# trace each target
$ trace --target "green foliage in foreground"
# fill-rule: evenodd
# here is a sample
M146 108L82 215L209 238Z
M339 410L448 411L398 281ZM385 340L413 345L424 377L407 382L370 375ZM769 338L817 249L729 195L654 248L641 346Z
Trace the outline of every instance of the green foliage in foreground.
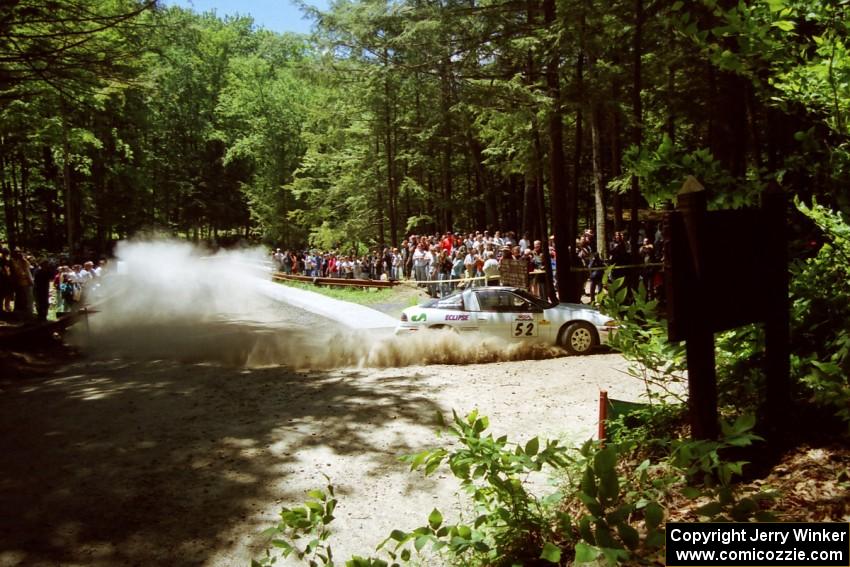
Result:
M454 413L451 423L441 423L455 443L402 458L412 469L431 474L447 466L471 500L473 515L456 523L448 523L440 510L433 509L422 526L409 531L394 529L378 547L375 556L354 556L343 563L349 567L372 567L409 564L418 554L441 554L449 564L476 565L560 565L601 561L607 563L657 561L663 556L665 504L668 494L676 491L699 502L696 513L706 519L743 521L752 517L765 518L758 508L765 495L738 497L732 479L741 473L743 462L726 462L721 455L723 448L745 446L758 438L749 432L755 420L743 417L723 427L724 438L715 442L668 441L669 454L654 464L648 458L638 463L628 459L631 449L628 445L600 445L590 440L577 450L535 437L523 444L510 443L505 435L497 438L487 432L490 420L473 412L463 418ZM303 507L282 509L279 525L267 530L271 546L262 559L252 562L256 567L274 565L279 557L295 557L311 565L334 565L329 529L337 501L331 485L324 491L312 491ZM564 479L562 488L540 498L528 489L529 474L545 472Z
M792 299L791 315L792 327L792 374L797 380L802 395L809 396L812 401L833 411L847 426L850 433L850 226L840 213L832 211L816 203L809 207L798 201L797 208L815 224L820 231L824 242L817 255L793 266L790 290Z

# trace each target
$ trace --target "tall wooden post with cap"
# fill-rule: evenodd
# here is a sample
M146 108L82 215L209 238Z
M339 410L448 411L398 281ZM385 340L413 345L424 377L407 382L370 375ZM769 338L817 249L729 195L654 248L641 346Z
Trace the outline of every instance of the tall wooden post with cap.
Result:
M705 251L709 236L706 224L707 201L705 188L693 177L689 175L677 196L678 204L687 237L691 277L688 286L688 295L691 299L688 303L690 316L685 324L685 335L688 366L688 397L692 434L695 438L706 439L716 438L719 432L718 424L717 393L713 331L705 322L708 318L708 302L703 300L712 294Z
M716 438L719 432L714 344L714 333L756 322L765 322L766 375L767 381L765 406L766 432L778 441L790 407L788 286L786 200L781 190L775 185L763 195L762 208L707 211L706 190L692 177L688 177L678 195L677 210L664 214L665 273L668 311L668 340L686 342L690 418L693 437L701 439ZM727 290L730 260L734 260L737 281L759 282L759 294L746 294ZM735 250L734 259L730 258L729 250Z

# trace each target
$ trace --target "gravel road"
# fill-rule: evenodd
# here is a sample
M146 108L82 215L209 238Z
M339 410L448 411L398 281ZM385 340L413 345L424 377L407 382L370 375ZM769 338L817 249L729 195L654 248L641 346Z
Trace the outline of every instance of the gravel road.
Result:
M194 325L123 329L112 327L98 337L83 359L61 369L48 379L0 380L0 565L216 565L248 565L267 543L258 533L273 524L280 506L301 503L308 490L324 486L326 474L335 486L340 502L334 524L335 557L368 553L394 528L410 529L422 524L435 506L452 515L459 508L455 482L444 472L428 478L409 472L397 457L441 444L433 425L435 413L478 411L490 417L493 431L522 442L535 435L581 441L594 433L599 389L607 389L612 397L637 400L642 386L624 374L625 362L616 354L450 365L425 364L378 368L309 363L322 349L305 356L296 347L281 360L300 360L301 364L275 365L275 357L260 357L262 364L246 364L258 350L256 336L266 337L259 350L275 350L299 335L339 341L341 331L325 320L289 307L268 304L255 319L208 321L202 332ZM451 349L451 342L440 339L432 348ZM354 333L348 339L353 345L365 338Z

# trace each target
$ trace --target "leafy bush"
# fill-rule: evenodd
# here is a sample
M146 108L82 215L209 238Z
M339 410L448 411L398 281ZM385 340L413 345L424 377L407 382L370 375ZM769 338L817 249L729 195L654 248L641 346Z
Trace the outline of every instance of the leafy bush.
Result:
M734 477L742 475L744 466L748 461L727 461L723 455L726 450L750 446L755 441L762 441L761 437L751 432L756 420L753 415L744 415L729 423L721 420L721 437L717 440L678 440L673 443L669 461L671 466L680 470L687 485L680 490L684 496L695 499L700 498L705 502L696 510L697 514L713 521L747 521L753 518L759 521L770 521L774 519L771 515L761 510L760 502L771 499L772 494L761 492L738 496L733 485Z
M811 207L795 199L796 207L820 229L824 242L816 256L792 265L791 295L792 347L792 373L804 394L810 396L815 403L831 408L839 418L845 422L850 432L850 334L850 226L840 213L832 211L814 202Z
M606 292L600 296L600 309L618 322L617 330L609 340L609 345L620 351L629 362L628 374L644 382L646 398L650 403L668 401L684 402L685 398L681 386L685 380L686 360L684 343L670 343L667 339L666 323L657 317L658 300L648 300L646 290L642 282L635 292L630 291L623 277L613 280Z
M446 463L456 478L460 479L462 488L469 494L475 507L476 519L470 524L442 526L442 517L438 511L432 512L428 524L410 532L393 532L387 542L395 541L395 552L412 541L417 552L430 543L435 550L446 550L467 565L492 565L511 564L519 560L530 562L541 560L558 564L561 555L558 522L553 520L553 505L560 502L562 494L558 492L541 499L527 490L524 481L531 472L540 472L546 467L562 469L569 465L568 449L555 441L540 441L536 436L522 446L509 443L506 436L495 438L485 432L489 425L488 418L473 412L463 419L454 413L451 424L441 423L449 434L457 439L461 446L452 452L442 448L425 451L405 458L413 470L422 468L429 475Z
M623 446L639 442L645 451L650 451L654 448L665 450L671 434L684 417L686 397L685 383L686 359L684 343L672 343L667 340L666 323L657 317L658 300L648 300L646 290L642 283L633 293L628 287L624 278L617 278L612 281L608 289L600 298L600 309L618 322L617 330L609 340L609 345L618 350L629 362L626 373L643 382L647 406L608 422L611 441Z
M650 460L645 460L632 470L625 467L628 472L622 475L618 469L619 452L615 445L600 446L588 441L582 448L580 453L583 460L583 475L574 493L588 511L580 517L575 527L579 540L575 545L575 563L586 563L603 558L611 565L632 559L635 553L644 558L660 554L665 542L665 535L662 523L666 512L659 503L660 495L669 485L674 477L670 475L650 475Z
M278 525L265 531L264 535L271 537L271 545L280 551L280 556L285 558L292 555L313 567L320 565L333 565L333 557L332 550L328 542L331 533L328 526L334 519L333 513L337 503L332 485L328 484L327 491L313 490L308 494L310 498L303 507L289 508L284 507L280 514L281 520ZM253 567L264 567L275 564L278 558L266 550L265 558L252 562ZM302 540L308 540L305 544Z

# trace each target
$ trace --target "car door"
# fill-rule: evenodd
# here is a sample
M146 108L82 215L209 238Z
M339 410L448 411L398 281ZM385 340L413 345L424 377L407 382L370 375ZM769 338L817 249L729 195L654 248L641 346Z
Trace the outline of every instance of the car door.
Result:
M526 341L548 340L548 327L541 326L542 310L524 298L513 293L509 290L499 289L486 289L476 290L479 309L477 315L481 330L507 339Z

